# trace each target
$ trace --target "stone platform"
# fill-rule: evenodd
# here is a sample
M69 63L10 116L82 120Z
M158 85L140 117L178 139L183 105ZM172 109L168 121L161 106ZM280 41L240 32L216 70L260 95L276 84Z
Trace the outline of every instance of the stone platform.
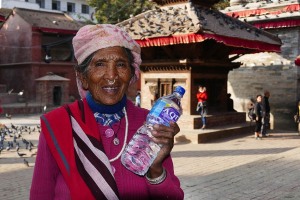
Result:
M205 129L204 130L200 129L189 129L191 130L181 128L181 130L175 138L175 142L178 143L191 143L195 144L204 143L208 143L218 139L230 137L235 136L240 136L241 134L246 135L253 134L254 132L254 124L249 122L246 122L242 123L238 123L220 126L217 126Z
M181 143L190 142L196 144L202 143L206 143L218 139L228 137L243 133L244 134L248 134L253 133L254 129L254 124L247 121L245 112L222 112L218 113L214 113L210 115L207 115L206 121L207 121L206 129L202 130L202 121L200 115L182 115L178 122L178 124L181 130L179 134L175 138L177 143Z

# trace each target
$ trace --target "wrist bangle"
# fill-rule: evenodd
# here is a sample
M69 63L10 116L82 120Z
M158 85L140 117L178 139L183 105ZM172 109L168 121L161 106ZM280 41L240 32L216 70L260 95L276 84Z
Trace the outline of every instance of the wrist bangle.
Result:
M146 173L146 176L145 176L147 180L150 184L156 185L162 183L166 178L167 174L165 168L163 168L163 172L162 173L159 177L155 178L152 178L154 179L148 177Z

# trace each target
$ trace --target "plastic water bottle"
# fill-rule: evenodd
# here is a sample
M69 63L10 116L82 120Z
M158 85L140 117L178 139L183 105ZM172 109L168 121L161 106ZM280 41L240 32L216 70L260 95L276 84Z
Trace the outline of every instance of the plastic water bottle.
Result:
M173 94L161 97L155 103L147 116L146 123L139 128L131 140L126 147L121 157L121 161L124 166L128 169L136 174L141 175L145 175L151 165L152 164L161 148L162 147L151 140L152 135L151 132L154 124L162 124L166 126L170 126L170 121L176 122L182 114L181 99L185 93L185 89L181 86L177 86L174 91Z

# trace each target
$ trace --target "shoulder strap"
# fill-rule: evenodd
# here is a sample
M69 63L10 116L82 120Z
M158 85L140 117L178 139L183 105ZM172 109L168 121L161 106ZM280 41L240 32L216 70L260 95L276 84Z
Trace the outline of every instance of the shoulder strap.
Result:
M70 118L72 129L73 136L74 140L75 160L78 171L84 181L94 196L95 198L104 199L112 199L116 200L119 199L119 195L118 190L113 174L109 161L101 144L100 147L95 138L87 135L76 120L71 111L69 105L65 105L64 107L68 113ZM82 100L78 101L78 106L80 110L81 119L84 120L84 114L83 109L84 106Z
M83 101L81 100L79 100L77 101L79 109L81 114L80 113L81 117L81 119L85 124L85 117L84 108ZM69 115L69 116L73 116L70 108L68 104L65 104L63 107L65 108Z

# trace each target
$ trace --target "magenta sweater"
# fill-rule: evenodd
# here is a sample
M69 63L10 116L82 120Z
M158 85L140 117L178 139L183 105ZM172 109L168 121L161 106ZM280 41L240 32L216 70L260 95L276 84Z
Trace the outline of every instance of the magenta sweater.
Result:
M130 200L139 199L145 200L146 199L183 199L184 195L180 185L179 179L174 174L173 163L170 155L164 162L163 164L167 172L167 177L165 181L158 185L152 185L147 182L146 178L136 175L125 168L121 163L120 158L110 164L116 169L115 174L114 174L121 199L126 199ZM39 141L38 150L30 193L30 200L52 200L54 199L59 200L64 200L71 199L69 190L59 169L47 145L44 135L41 133ZM120 144L116 146L112 143L113 137L109 138L105 137L104 132L109 127L99 126L99 131L105 151L109 159L111 159L118 155L123 145L125 129L125 119L123 119L119 130L117 123L112 128L116 131L118 130L117 136L120 140ZM129 128L127 142L127 144L138 128L142 125L145 120L146 115L148 111L135 106L129 101L127 101L127 112L129 124Z

